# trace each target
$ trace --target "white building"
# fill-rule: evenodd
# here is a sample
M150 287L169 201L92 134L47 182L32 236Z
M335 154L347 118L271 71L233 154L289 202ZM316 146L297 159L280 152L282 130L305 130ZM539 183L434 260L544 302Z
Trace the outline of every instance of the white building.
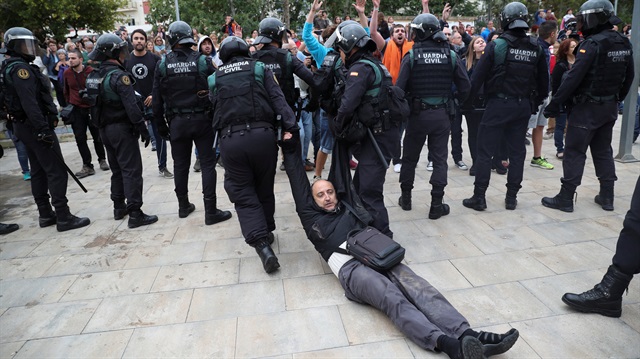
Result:
M145 19L146 14L148 14L150 6L148 0L127 0L123 6L116 11L122 17L121 22L116 23L113 28L117 29L122 25L126 26L129 33L134 30L141 28L148 32L152 30L152 25L147 23Z

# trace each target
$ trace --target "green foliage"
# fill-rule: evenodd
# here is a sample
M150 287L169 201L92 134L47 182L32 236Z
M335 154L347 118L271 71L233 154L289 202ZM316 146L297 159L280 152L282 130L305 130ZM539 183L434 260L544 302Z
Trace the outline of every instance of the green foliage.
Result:
M59 41L63 41L66 34L83 28L91 31L100 32L112 30L115 23L119 18L119 14L115 11L125 2L121 0L38 0L2 0L0 7L1 16L0 21L0 29L6 29L17 26L28 28L42 41L48 36L53 36Z

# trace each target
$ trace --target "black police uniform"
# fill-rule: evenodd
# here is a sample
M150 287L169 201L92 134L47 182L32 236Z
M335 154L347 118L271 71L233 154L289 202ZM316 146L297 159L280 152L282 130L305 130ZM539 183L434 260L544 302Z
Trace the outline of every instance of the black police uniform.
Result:
M577 47L575 62L550 102L548 114L559 112L559 105L573 99L574 104L568 120L563 166L562 187L571 193L571 198L576 189L581 183L586 157L586 149L590 146L596 174L600 182L600 195L611 200L610 206L604 209L613 210L613 182L617 180L611 145L613 128L617 119L617 101L625 98L630 88L634 75L631 44L624 36L614 30L605 30L597 34L588 37Z
M217 209L216 187L217 177L215 168L216 156L213 146L214 136L210 111L211 107L208 97L207 77L216 70L205 56L187 47L176 47L159 62L155 71L152 98L153 114L160 133L166 132L170 133L172 155L174 162L174 174L175 190L179 203L181 217L186 217L193 209L193 205L188 202L188 180L193 143L198 150L201 167L203 192L205 205L205 223L214 224L207 219L207 214L214 214ZM168 130L165 116L169 124Z
M471 86L470 99L474 99L483 84L487 99L486 108L478 132L478 151L477 160L474 164L476 171L473 202L478 200L476 204L463 201L465 206L479 210L486 209L485 193L490 181L491 167L491 159L504 136L508 144L510 165L507 180L507 196L513 204L511 209L515 209L516 194L521 187L526 150L524 141L530 116L544 100L548 94L549 82L548 66L540 46L521 29L506 30L500 40L489 42L471 77ZM495 51L500 43L500 55Z
M277 160L276 127L275 119L277 115L281 116L282 131L297 131L297 126L294 113L288 105L274 75L264 63L242 56L234 56L217 69L213 76L209 77L209 94L214 110L214 121L219 131L221 154L225 167L225 189L237 212L242 232L247 244L254 247L260 245L276 227L274 217L275 208L274 181Z
M451 129L450 112L454 110L451 106L453 102L452 85L455 84L457 91L456 97L459 102L464 101L469 93L470 84L466 71L459 57L451 50L447 41L438 42L430 38L423 41L415 42L412 50L403 58L398 79L396 85L406 91L412 109L404 139L402 165L399 179L403 195L412 190L414 186L415 169L427 136L429 155L433 161L433 170L430 180L432 187L432 198L441 202L444 194L444 189L447 184L447 158L449 134Z
M92 73L87 80L87 90L90 96L98 97L97 103L93 110L93 117L97 122L107 153L112 172L111 181L111 199L116 210L121 209L126 198L126 213L139 212L143 202L142 196L143 186L142 172L143 168L138 139L140 135L138 129L145 125L143 115L137 101L131 77L124 67L114 60L103 61L100 68ZM116 220L122 217L115 213Z
M389 227L389 219L387 210L384 204L383 188L387 168L381 163L380 158L369 136L365 136L358 144L353 147L353 155L359 162L353 178L354 187L361 198L364 206L374 218L372 225L379 230L392 238L393 234ZM346 60L347 76L344 93L335 121L339 124L346 124L362 104L367 92L375 89L376 71L369 63L373 62L384 76L379 86L391 85L391 77L388 71L378 59L374 58L366 48L361 48ZM391 119L387 118L374 125L373 133L375 140L383 156L388 163L392 158L396 144L399 139L399 118L396 123Z
M62 162L62 155L58 139L53 130L53 120L58 114L49 90L49 83L36 67L32 67L21 57L13 56L5 61L0 71L2 91L7 112L13 119L13 126L16 137L25 144L31 167L31 189L40 214L40 226L44 227L55 224L62 218L70 215L66 194L67 188L68 175ZM39 134L47 134L49 143L39 140ZM55 209L56 213L52 213L51 204ZM88 218L85 225L89 225Z

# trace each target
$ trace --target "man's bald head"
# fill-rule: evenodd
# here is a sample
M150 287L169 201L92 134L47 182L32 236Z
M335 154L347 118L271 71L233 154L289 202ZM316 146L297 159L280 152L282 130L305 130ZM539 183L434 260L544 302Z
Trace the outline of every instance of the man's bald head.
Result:
M311 187L312 194L315 202L320 207L327 211L333 211L336 207L338 202L336 193L333 184L329 181L320 179L315 182Z

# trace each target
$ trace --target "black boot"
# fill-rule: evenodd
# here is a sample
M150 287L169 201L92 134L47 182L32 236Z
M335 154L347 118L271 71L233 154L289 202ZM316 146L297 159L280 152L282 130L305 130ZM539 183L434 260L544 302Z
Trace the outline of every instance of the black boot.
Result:
M231 211L222 211L217 208L217 198L215 197L212 199L204 199L205 213L205 225L211 225L228 220L232 217Z
M18 224L10 224L0 223L0 235L5 235L13 232L18 230L20 228Z
M50 226L56 224L57 219L56 214L52 209L50 203L45 205L38 205L39 217L39 226L42 228Z
M476 186L474 188L474 193L472 197L467 199L462 200L465 207L473 209L477 211L482 211L487 208L485 195L486 189Z
M432 199L428 217L433 220L440 218L442 216L450 214L450 207L446 204L443 203L444 189L443 187L434 188L431 192Z
M543 197L541 201L544 206L549 208L558 209L565 212L573 212L573 198L575 192L570 190L563 184L558 195L554 197Z
M114 212L113 210L114 216L114 220L120 220L124 218L128 213L125 202L123 201L114 201Z
M254 247L261 260L263 265L263 267L266 273L272 273L280 267L278 259L269 244L267 239L263 239Z
M154 223L158 221L158 217L155 215L148 215L144 213L139 209L135 210L131 210L129 213L128 228L136 228L144 225L148 225Z
M188 196L178 196L179 208L179 218L185 218L196 209L194 204L189 202L189 200Z
M402 190L398 203L403 210L408 211L412 209L412 207L411 190Z
M611 265L601 281L592 289L580 294L565 293L562 298L563 302L575 309L581 312L597 313L609 317L621 317L622 295L627 288L633 276L623 273L613 265Z
M613 185L609 186L602 186L601 184L599 194L595 196L594 200L596 204L600 205L604 211L614 211L613 201L614 203L614 190Z
M509 188L508 187L505 199L505 208L508 210L515 210L517 206L517 194L518 190L517 190Z
M57 231L61 232L79 228L90 225L90 219L85 217L78 217L70 213L68 207L63 209L57 209Z

